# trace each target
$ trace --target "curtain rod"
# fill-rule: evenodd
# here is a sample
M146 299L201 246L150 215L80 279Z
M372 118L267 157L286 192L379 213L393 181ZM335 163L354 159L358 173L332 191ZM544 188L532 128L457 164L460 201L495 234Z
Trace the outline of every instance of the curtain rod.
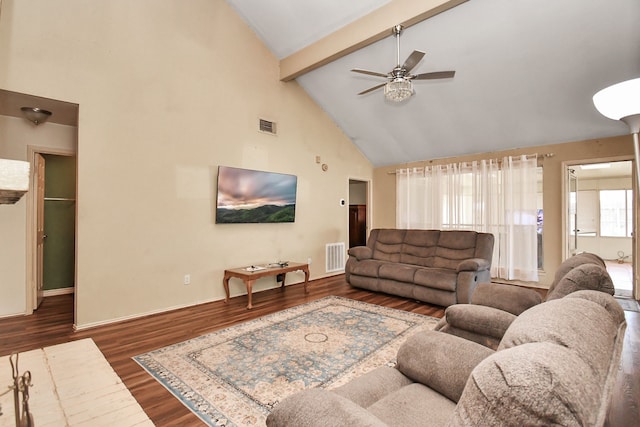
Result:
M553 157L556 154L552 153L545 153L540 155L534 154L530 154L524 156L527 158L539 158L541 159ZM417 166L413 168L422 168L434 166L446 166L447 164L436 164L438 165L433 165ZM490 160L496 160L500 165L503 161L499 159L479 159L481 160L476 160L474 161ZM395 175L397 171L393 170L395 171L388 171L387 174L390 175ZM456 164L463 163L469 163L474 162L472 161L470 162L459 162ZM433 159L428 162L433 162ZM448 164L453 164L454 163L450 163Z

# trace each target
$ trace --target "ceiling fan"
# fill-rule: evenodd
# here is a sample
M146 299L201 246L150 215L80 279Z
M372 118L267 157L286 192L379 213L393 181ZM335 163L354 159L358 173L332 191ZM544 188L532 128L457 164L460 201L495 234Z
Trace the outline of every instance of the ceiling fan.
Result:
M410 74L411 70L421 61L426 53L415 49L401 66L400 63L400 36L402 29L402 25L397 25L392 29L396 37L397 53L397 65L393 70L386 74L372 71L357 69L352 69L353 72L385 78L389 81L380 84L358 93L358 95L363 95L378 89L384 87L385 98L395 102L401 102L414 94L412 80L425 80L451 78L455 76L455 71L445 71L415 74Z

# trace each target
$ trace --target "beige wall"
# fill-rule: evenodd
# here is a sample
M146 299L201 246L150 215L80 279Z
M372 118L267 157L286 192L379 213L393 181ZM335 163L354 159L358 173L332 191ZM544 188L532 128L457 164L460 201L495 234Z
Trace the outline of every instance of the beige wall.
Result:
M395 227L395 175L390 173L401 167L416 167L434 164L442 164L493 158L501 158L509 155L536 154L540 155L551 154L542 161L543 169L544 245L544 273L541 277L541 284L546 287L552 281L555 271L564 258L563 225L563 195L564 165L581 163L592 159L617 160L633 158L633 145L631 135L611 138L540 146L522 149L473 155L455 158L440 159L378 168L374 169L373 192L374 210L373 219L373 228Z
M223 0L191 0L187 7L183 0L110 0L102 3L79 0L4 0L0 24L0 88L79 104L78 151L78 215L76 325L82 327L223 298L222 275L225 268L284 259L305 261L312 257L311 278L325 276L324 244L348 240L348 210L338 204L341 198L348 199L348 177L371 180L373 168L351 142L295 82L280 83L278 61ZM298 201L295 224L216 225L214 216L215 182L218 164L298 175ZM258 117L277 121L278 137L257 132ZM257 290L275 286L273 278L258 281ZM232 280L231 295L245 293L244 287ZM329 167L324 173L314 159L318 154ZM287 275L289 282L302 281L302 273ZM191 285L183 285L183 275L191 274ZM3 252L13 250L0 241ZM21 229L23 220L11 218Z
M26 238L28 194L21 198L19 202L13 205L0 205L0 317L24 313L26 308L27 288L27 251ZM53 124L35 126L26 120L5 116L0 116L0 158L29 161L28 156L28 146L37 151L57 151L74 152L76 147L76 129L72 127Z

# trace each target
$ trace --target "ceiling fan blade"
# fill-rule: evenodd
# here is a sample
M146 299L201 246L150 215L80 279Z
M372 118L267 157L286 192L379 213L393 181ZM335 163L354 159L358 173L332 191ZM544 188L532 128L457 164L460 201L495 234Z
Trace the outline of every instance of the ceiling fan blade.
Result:
M402 66L406 71L407 73L409 72L421 61L425 54L426 53L418 50L414 50L406 60Z
M455 73L455 71L443 71L439 72L436 72L424 73L408 77L415 80L441 79L446 78L450 78L454 77Z
M358 94L358 95L362 95L373 91L378 89L381 88L386 85L386 83L382 83L382 84L377 85L359 93Z
M357 69L353 69L350 71L354 72L369 75L387 78L388 76L389 75L381 73L365 70Z

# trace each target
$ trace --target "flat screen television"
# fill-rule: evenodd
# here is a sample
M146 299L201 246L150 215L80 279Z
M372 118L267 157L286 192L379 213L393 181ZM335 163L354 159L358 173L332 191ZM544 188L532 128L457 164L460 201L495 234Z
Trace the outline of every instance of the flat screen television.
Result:
M217 189L216 223L283 223L295 221L295 214L297 183L297 177L293 175L244 169L224 166L218 167Z

